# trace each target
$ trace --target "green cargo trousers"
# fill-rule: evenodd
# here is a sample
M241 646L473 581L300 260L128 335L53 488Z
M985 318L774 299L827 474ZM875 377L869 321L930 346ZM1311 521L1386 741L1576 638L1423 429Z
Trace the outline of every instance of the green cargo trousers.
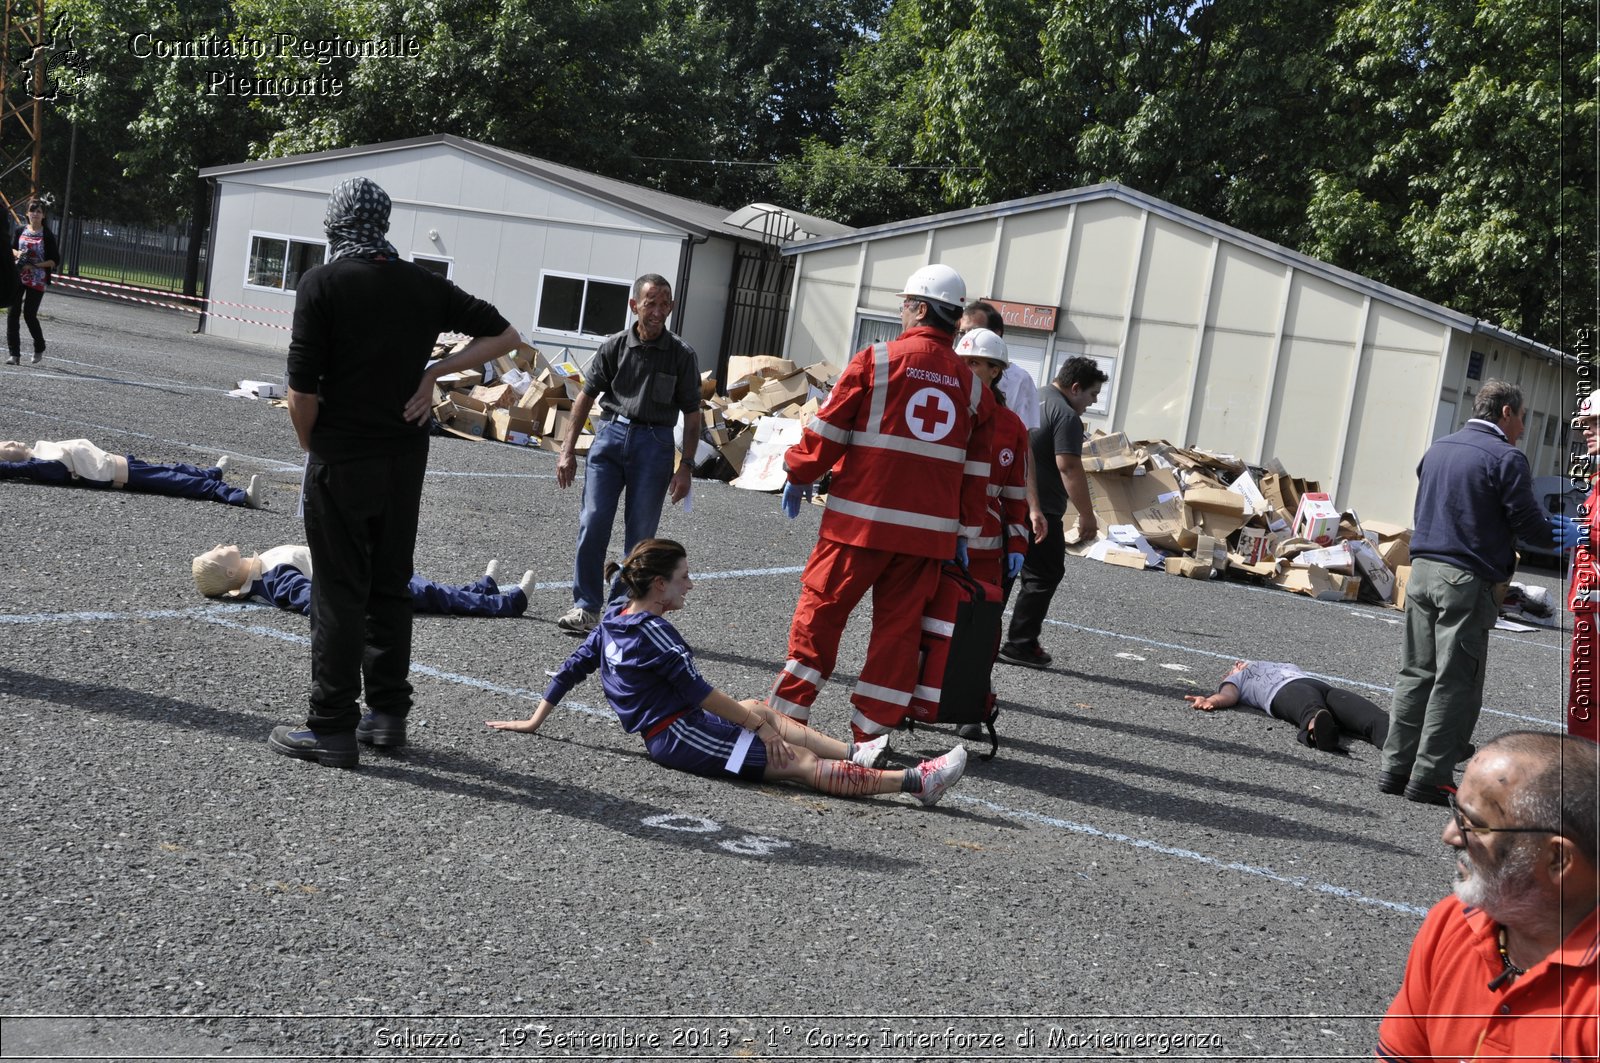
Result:
M1410 778L1414 785L1451 785L1453 769L1471 739L1481 709L1489 634L1498 616L1491 582L1470 572L1442 562L1423 558L1415 560L1407 589L1402 665L1391 704L1389 733L1382 754L1382 770Z

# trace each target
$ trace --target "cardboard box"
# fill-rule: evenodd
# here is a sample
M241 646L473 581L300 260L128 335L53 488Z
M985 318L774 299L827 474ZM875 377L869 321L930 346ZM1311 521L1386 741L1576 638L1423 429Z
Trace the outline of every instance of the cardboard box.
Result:
M1394 607L1403 609L1405 604L1406 592L1412 567L1407 563L1395 570L1395 588L1392 603Z
M1356 601L1359 595L1361 581L1358 576L1340 574L1314 567L1291 567L1271 579L1272 584L1284 590L1326 600L1343 601Z
M1174 551L1188 551L1194 547L1197 535L1184 524L1182 503L1179 499L1173 498L1138 511L1134 515L1134 522L1140 531L1151 544L1159 549Z
M1292 564L1296 567L1316 567L1332 572L1353 573L1355 564L1348 541L1340 541L1329 546L1301 551L1293 559Z
M796 372L798 368L790 359L765 355L735 356L729 358L727 370L731 393L732 385L753 376L762 377L786 377Z
M1363 579L1367 592L1374 595L1380 602L1387 603L1393 601L1395 590L1395 576L1375 547L1365 539L1349 541L1346 545L1352 556L1356 570Z
M467 391L482 384L483 380L483 372L476 370L467 370L443 375L437 378L437 385L447 390L458 390Z
M1102 527L1124 524L1138 524L1135 515L1140 511L1177 497L1179 489L1176 475L1169 470L1142 470L1133 471L1088 473L1087 478L1094 515Z
M1242 496L1248 504L1248 514L1268 514L1273 508L1267 501L1251 474L1247 470L1237 476L1227 489Z
M1130 470L1143 463L1143 455L1136 453L1125 433L1118 432L1099 436L1084 442L1080 456L1084 469L1092 474Z
M522 445L526 445L526 441L537 433L533 419L524 413L497 407L489 413L489 425L486 433L489 438L505 442L515 442L510 436L515 435L522 437Z
M809 393L811 379L802 371L798 371L788 376L769 380L758 390L757 395L770 411L792 403L804 401Z
M258 399L285 398L287 393L286 385L272 382L246 379L238 381L238 390L249 394Z
M1270 560L1272 555L1268 548L1268 530L1257 525L1247 525L1239 529L1236 547L1236 552L1243 564L1250 565L1258 564L1265 560Z
M1182 493L1185 526L1195 532L1221 539L1231 535L1247 522L1246 503L1243 497L1225 488L1191 488Z
M518 397L514 389L508 384L501 384L490 387L482 385L472 388L469 393L472 398L482 403L486 410L497 408L506 408L512 406Z
M1148 560L1145 554L1140 550L1108 543L1101 560L1109 564L1141 570L1148 568Z
M1292 524L1294 534L1325 546L1331 544L1337 535L1341 516L1327 494L1319 492L1308 492L1302 496Z
M1166 573L1194 579L1205 580L1210 578L1213 571L1210 561L1188 557L1168 557L1165 562Z
M479 410L449 402L444 416L440 416L437 408L435 413L439 420L456 434L474 438L484 438L488 420L487 414Z

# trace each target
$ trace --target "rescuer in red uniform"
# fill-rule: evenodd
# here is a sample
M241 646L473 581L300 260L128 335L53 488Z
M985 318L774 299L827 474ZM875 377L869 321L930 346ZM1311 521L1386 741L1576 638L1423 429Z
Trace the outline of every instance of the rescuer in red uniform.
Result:
M789 641L788 660L768 699L772 708L805 723L820 688L834 670L839 640L851 612L869 590L873 593L873 625L867 655L851 697L853 734L862 742L892 729L907 715L917 678L921 618L938 585L940 563L965 556L967 542L980 534L987 502L993 400L984 384L955 356L951 343L966 295L963 278L949 266L927 265L913 273L902 293L900 337L856 353L823 406L785 457L784 511L792 520L815 482L833 471L817 544L807 563Z

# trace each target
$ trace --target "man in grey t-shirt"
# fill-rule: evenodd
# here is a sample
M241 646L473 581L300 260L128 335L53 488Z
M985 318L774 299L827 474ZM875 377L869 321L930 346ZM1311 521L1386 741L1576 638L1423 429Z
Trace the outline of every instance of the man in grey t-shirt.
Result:
M1081 414L1096 402L1107 376L1091 358L1076 355L1062 366L1052 383L1040 389L1039 426L1029 431L1033 466L1036 471L1039 506L1048 527L1044 538L1030 543L1018 583L1019 591L1006 640L999 651L1000 659L1027 667L1046 668L1052 659L1037 640L1051 600L1064 575L1064 516L1069 499L1079 516L1080 538L1093 539L1098 531L1081 457L1084 430Z

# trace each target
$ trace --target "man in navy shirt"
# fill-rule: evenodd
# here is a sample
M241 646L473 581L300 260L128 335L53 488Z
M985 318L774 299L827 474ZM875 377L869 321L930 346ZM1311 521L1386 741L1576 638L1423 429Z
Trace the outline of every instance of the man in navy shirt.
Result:
M1514 544L1518 535L1539 546L1572 546L1571 524L1551 522L1535 500L1528 460L1516 446L1524 431L1524 403L1519 387L1490 379L1478 390L1472 417L1460 431L1437 440L1421 460L1411 543L1412 573L1407 588L1402 668L1395 686L1379 782L1379 791L1424 803L1445 805L1455 765L1465 757L1481 707L1489 633L1497 617L1494 587L1509 580L1517 564Z

